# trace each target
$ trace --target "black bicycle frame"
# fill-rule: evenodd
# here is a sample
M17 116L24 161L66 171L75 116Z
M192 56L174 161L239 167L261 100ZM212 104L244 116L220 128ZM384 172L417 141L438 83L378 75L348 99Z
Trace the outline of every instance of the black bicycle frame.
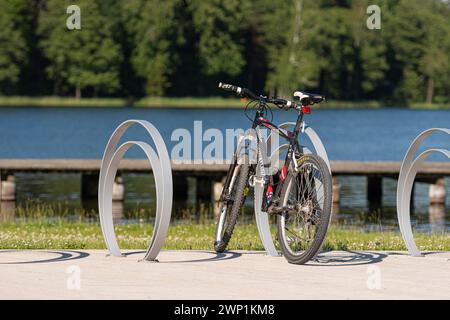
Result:
M289 142L289 145L285 160L280 176L280 181L283 181L286 176L287 172L292 161L293 155L296 152L301 150L298 140L298 135L300 131L302 125L304 114L301 108L297 119L296 124L292 132L286 130L286 133L276 125L264 118L264 113L262 108L259 108L256 112L255 118L252 127L255 130L258 126L262 126L276 133L283 138ZM274 195L274 199L277 199L281 191L280 183L275 190ZM263 196L266 196L265 192Z
M261 97L259 106L252 124L252 129L255 130L259 126L264 127L276 133L283 138L289 142L289 147L287 152L280 179L281 181L284 180L286 174L292 159L292 155L297 151L301 151L300 146L298 140L298 135L300 131L303 120L304 114L303 110L301 108L297 119L296 124L292 132L286 130L286 133L276 125L264 118L264 110L266 107L266 103L263 97ZM224 188L220 197L221 201L225 200L224 196L231 180L234 169L237 162L237 156L236 152L233 158L225 180L224 184L227 188ZM275 189L274 198L277 199L281 190L280 185Z

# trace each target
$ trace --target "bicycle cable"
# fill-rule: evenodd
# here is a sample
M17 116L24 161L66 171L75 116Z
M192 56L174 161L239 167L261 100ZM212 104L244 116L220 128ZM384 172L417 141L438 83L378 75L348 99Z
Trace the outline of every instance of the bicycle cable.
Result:
M252 100L250 100L246 105L244 111L245 116L249 119L249 121L253 122L253 120L248 114L248 109L252 103L259 102L258 100L254 99ZM254 107L255 106L252 106L252 110Z

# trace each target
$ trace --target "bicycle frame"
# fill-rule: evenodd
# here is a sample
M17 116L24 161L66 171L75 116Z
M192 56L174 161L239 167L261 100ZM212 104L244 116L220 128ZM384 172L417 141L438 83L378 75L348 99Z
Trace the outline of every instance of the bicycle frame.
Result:
M301 155L301 150L298 138L303 120L304 114L303 110L300 109L293 132L286 130L286 132L282 129L268 120L264 118L264 114L261 108L256 111L255 117L252 128L255 129L258 127L264 127L277 134L288 142L288 148L284 163L280 173L279 178L280 182L284 181L286 177L289 167L295 160L295 155L298 151ZM278 200L281 190L282 183L279 183L273 193L273 201L269 202L275 202ZM263 204L269 204L267 200L269 191L264 193L264 199ZM273 184L273 176L270 176L268 184L269 189Z
M270 121L264 118L264 110L267 105L263 97L260 97L259 107L256 111L252 126L253 131L259 127L264 127L277 134L288 142L289 145L284 164L279 177L281 182L285 179L290 165L294 160L296 152L302 153L298 139L299 134L302 126L305 108L309 108L303 105L299 112L293 132L287 130L285 131ZM237 154L235 154L225 180L225 185L229 185L233 171L234 167L237 163ZM274 200L278 199L281 191L281 184L278 184L274 194ZM268 185L273 185L273 176L270 176ZM220 198L223 202L225 193L225 187ZM266 201L262 202L267 204L267 194L266 191L264 196ZM256 165L252 165L252 172L255 172ZM259 144L260 137L258 135L257 139Z

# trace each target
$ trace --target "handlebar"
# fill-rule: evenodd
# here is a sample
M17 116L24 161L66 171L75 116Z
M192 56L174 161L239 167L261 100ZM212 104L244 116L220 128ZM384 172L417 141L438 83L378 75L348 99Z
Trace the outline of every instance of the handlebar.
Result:
M249 89L243 88L229 84L225 84L221 82L220 82L218 86L220 88L226 91L229 91L234 93L238 95L239 96L249 97L253 99L260 99L260 97L255 94L251 91Z
M258 96L248 89L229 84L225 84L221 82L220 82L218 86L220 88L226 91L232 92L238 95L239 96L248 97L256 100L260 100L264 98L265 102L274 104L278 107L287 109L292 108L297 108L298 106L293 102L292 101L280 98L275 98L269 99L265 98L261 96Z

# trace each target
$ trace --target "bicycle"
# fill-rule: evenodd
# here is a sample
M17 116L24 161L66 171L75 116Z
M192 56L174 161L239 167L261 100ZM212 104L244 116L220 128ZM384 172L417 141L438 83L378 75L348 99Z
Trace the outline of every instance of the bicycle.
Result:
M303 264L314 258L320 250L326 236L331 217L332 197L332 179L331 174L324 160L316 155L302 153L302 149L299 143L298 136L302 127L304 115L311 113L310 106L326 100L322 95L305 93L297 91L293 94L300 104L278 97L271 98L261 95L257 95L248 89L228 84L219 83L219 88L236 94L250 100L245 109L246 116L252 121L252 129L266 128L288 141L288 149L280 174L268 174L264 176L264 189L263 210L272 215L277 215L277 237L282 253L290 264ZM214 245L216 252L224 252L232 236L239 215L250 188L254 182L257 165L249 163L249 156L248 152L241 156L235 151L224 183L224 187L219 202L220 207L216 230ZM281 129L267 119L267 112L271 110L269 105L273 105L286 110L293 109L299 111L293 132ZM256 110L253 120L248 116L247 109L253 104ZM259 149L261 138L257 133L256 141ZM256 162L260 161L261 155L258 151Z

